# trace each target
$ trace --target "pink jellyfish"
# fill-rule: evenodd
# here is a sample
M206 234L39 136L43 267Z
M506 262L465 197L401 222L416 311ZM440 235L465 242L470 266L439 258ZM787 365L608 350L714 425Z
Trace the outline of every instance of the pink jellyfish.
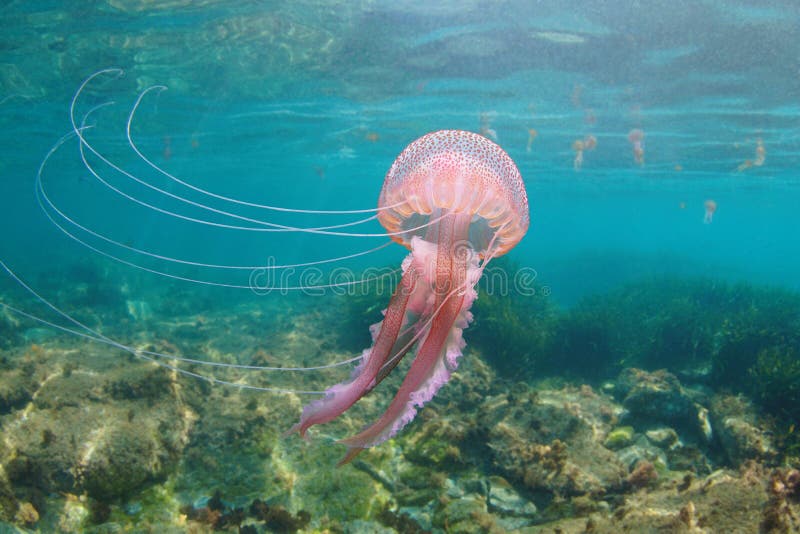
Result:
M708 199L710 200L706 200L704 205L705 207L704 223L709 224L712 222L714 213L717 209L717 204L714 200Z
M583 154L585 147L583 140L575 140L572 144L572 148L575 153L573 164L574 170L579 171L582 166L584 158Z
M418 408L431 399L455 369L465 344L461 334L472 319L470 308L477 295L474 288L487 261L507 252L517 244L527 231L529 224L528 200L522 179L516 165L500 147L484 137L467 131L444 130L424 135L405 148L387 172L379 200L379 219L393 239L412 251L403 262L403 276L387 307L383 321L373 326L373 345L363 352L361 361L350 380L330 387L323 398L308 404L304 409L300 420L290 431L304 435L311 426L333 420L381 382L413 346L417 346L415 358L400 388L383 415L374 423L354 436L340 441L349 448L342 462L348 462L364 449L382 443L396 434L414 418Z
M574 169L577 171L581 169L584 159L584 151L590 151L596 149L597 141L596 137L590 134L586 136L583 140L578 139L572 142L572 148L575 153L573 164Z
M644 165L644 140L645 134L642 130L637 128L630 131L628 135L628 139L631 144L635 161L639 165Z
M753 161L753 166L762 166L764 163L766 155L766 150L762 139L758 138L756 142L756 157Z
M413 142L398 156L385 177L377 209L334 211L307 210L259 204L215 193L188 182L157 166L138 146L131 132L137 109L147 95L164 88L156 85L141 92L127 117L126 140L134 160L157 175L192 191L199 200L192 200L159 187L106 156L85 125L91 115L105 108L105 104L92 107L81 117L78 113L84 89L96 78L106 75L121 76L119 69L106 69L87 77L73 97L70 109L71 135L80 141L83 168L102 185L122 195L102 169L111 168L121 177L132 180L159 195L215 216L185 215L178 206L158 207L145 198L123 193L138 209L150 210L167 220L177 219L212 232L301 232L307 235L369 237L389 237L411 250L402 265L403 275L380 323L372 326L373 345L364 351L350 379L321 392L257 386L181 368L180 364L207 365L233 372L258 369L266 371L312 371L349 364L350 360L317 367L263 366L206 360L136 348L114 340L62 310L37 293L0 260L0 270L75 328L67 328L17 309L29 319L110 346L175 372L221 384L257 390L324 395L304 408L299 423L289 431L304 434L314 425L331 421L376 387L409 351L416 347L416 355L398 392L384 413L376 422L358 434L342 441L349 448L343 462L349 461L362 450L388 440L413 419L418 408L431 399L454 370L465 344L461 335L472 319L470 308L477 295L474 287L488 262L514 248L530 226L527 196L517 166L499 146L478 134L453 130L431 133ZM170 256L119 241L97 229L79 223L62 210L43 177L49 160L70 137L65 136L54 145L39 167L36 179L38 201L52 223L69 238L112 261L170 279L216 287L268 292L276 287L284 291L341 286L337 284L293 285L285 282L261 284L259 276L279 267L230 262L222 264ZM234 205L302 215L378 214L343 224L307 227L280 224L236 213ZM178 273L141 261L141 257L175 266L187 265L205 272L242 272L250 274L247 284L198 275ZM366 222L377 218L389 233L341 232L345 228ZM279 266L283 270L331 263L376 251L383 246L347 256ZM203 203L205 198L220 202L221 208ZM0 308L15 311L0 300ZM217 221L218 215L234 221ZM94 158L83 157L87 150Z

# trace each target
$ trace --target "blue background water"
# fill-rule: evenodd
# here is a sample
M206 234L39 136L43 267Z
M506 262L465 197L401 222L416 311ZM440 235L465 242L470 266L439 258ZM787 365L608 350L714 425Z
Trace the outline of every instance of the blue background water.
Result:
M800 189L797 175L800 141L800 8L793 0L762 2L755 9L742 2L445 2L429 8L414 2L343 3L335 2L166 2L156 6L144 2L116 0L67 9L59 2L10 2L0 12L4 34L0 51L0 224L3 228L0 257L27 279L64 278L67 267L86 258L102 266L109 262L66 238L44 217L33 196L36 170L50 147L69 129L69 101L84 78L108 66L124 68L125 77L103 76L91 84L76 105L78 119L98 103L116 101L92 115L86 136L107 156L148 181L195 200L203 198L171 183L135 159L125 140L125 120L140 90L159 83L170 90L144 97L132 133L145 154L173 174L217 193L261 203L310 209L374 208L385 172L404 146L427 131L451 127L479 131L482 113L488 113L500 144L517 163L526 183L532 214L531 231L511 254L520 265L533 267L556 301L567 306L582 297L652 273L699 275L800 289L800 254L796 226ZM307 261L345 254L381 244L381 240L233 232L180 222L135 205L104 188L83 167L75 140L69 141L54 155L44 173L45 187L59 207L85 225L128 245L195 261L256 265L272 256L279 262ZM122 252L121 257L171 274L246 285L248 274L175 267ZM138 198L192 216L200 214L132 183L95 160L99 173ZM329 224L330 217L279 216L214 202L244 215L299 225ZM353 269L398 264L405 251L396 246L346 264ZM590 133L598 137L598 147L586 154L582 171L573 170L571 142ZM632 127L645 130L646 165L635 165L626 135ZM768 154L764 165L736 173L737 165L755 156L755 138L762 138ZM704 200L713 198L719 206L712 225L703 224ZM158 288L162 278L142 273L143 284ZM381 232L377 222L358 227L361 232ZM529 127L539 132L527 153ZM0 287L11 292L15 283L4 276ZM587 123L588 108L597 120Z

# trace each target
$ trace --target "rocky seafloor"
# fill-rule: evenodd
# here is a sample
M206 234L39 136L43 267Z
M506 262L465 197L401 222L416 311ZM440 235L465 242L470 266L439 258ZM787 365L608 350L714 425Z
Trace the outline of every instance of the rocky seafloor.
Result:
M399 384L402 368L336 422L315 428L309 441L282 434L297 420L306 398L297 395L252 391L190 378L112 347L54 333L4 310L0 315L3 342L0 351L0 513L3 532L351 532L356 533L477 532L788 532L800 530L800 472L773 433L771 420L745 396L695 382L663 370L622 369L616 377L591 384L559 378L527 383L499 376L477 348L468 349L454 378L398 437L365 452L349 465L335 467L345 450L334 439L352 434L378 415ZM315 306L293 307L282 303L246 305L202 315L175 303L154 308L121 296L114 305L128 315L108 330L139 349L185 355L205 354L217 361L272 365L305 364L351 358L329 327L333 311ZM223 372L217 376L239 383L321 389L347 376L347 371L306 375ZM92 321L102 325L109 299L103 298ZM181 364L186 370L207 373L202 366Z

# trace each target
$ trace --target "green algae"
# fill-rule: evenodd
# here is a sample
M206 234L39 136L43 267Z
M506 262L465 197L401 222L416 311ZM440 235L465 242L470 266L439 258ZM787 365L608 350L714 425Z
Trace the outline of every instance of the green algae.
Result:
M303 455L294 460L295 471L303 474L296 482L293 491L293 497L303 509L307 510L315 517L326 516L331 519L343 522L357 518L373 518L384 509L391 497L387 489L367 473L359 469L350 468L338 469L334 467L341 456L341 449L337 447L322 446L306 448ZM297 463L302 459L302 464Z
M623 426L622 427L618 427L609 432L604 442L604 447L611 449L619 449L629 445L633 442L634 430L632 426Z
M517 379L531 378L540 374L542 369L548 367L548 347L552 344L554 332L552 323L557 310L540 286L529 288L533 294L523 294L511 288L504 288L503 283L507 283L520 269L520 265L505 257L501 257L490 264L490 269L478 285L478 297L472 308L474 321L465 334L468 343L478 348L485 359L500 375ZM493 273L502 273L504 276L494 276Z

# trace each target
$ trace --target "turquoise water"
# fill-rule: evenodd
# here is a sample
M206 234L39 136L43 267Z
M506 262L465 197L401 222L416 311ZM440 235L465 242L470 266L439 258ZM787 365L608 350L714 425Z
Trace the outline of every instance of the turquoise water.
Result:
M7 2L0 10L3 32L0 47L0 260L44 299L125 345L145 346L162 340L206 359L233 352L247 363L255 348L221 330L202 344L174 329L169 320L206 314L221 320L262 305L264 332L284 331L285 310L330 310L339 302L330 287L298 300L293 290L260 295L250 287L260 266L304 263L368 253L319 265L322 283L337 266L360 278L365 268L396 269L407 251L395 244L370 252L388 242L376 220L341 229L375 237L248 231L218 225L264 227L259 221L312 228L343 224L372 216L372 212L343 214L289 213L229 202L219 197L296 210L373 210L385 175L400 150L425 133L441 129L461 129L489 134L516 163L524 179L531 208L531 230L509 255L515 268L534 272L537 291L564 312L591 296L605 295L633 283L666 276L800 292L800 242L796 232L800 199L800 9L794 0L771 0L752 7L741 1L615 2L442 2L431 8L416 2L206 2L107 0L66 7L59 2ZM0 302L54 323L70 325L8 275L0 272ZM83 347L65 334L7 310L20 322L4 344L8 350L37 342ZM576 169L574 142L592 135L597 143ZM281 286L317 285L297 268L277 283ZM644 161L638 163L628 133L636 128L644 131ZM284 353L280 365L308 364L305 354ZM304 389L305 383L279 373L274 384ZM70 122L71 112L88 145L83 152ZM707 199L718 205L711 224L704 223ZM383 294L364 325L374 321L389 295ZM321 339L331 335L324 320L313 324ZM347 344L335 357L355 356L358 349ZM274 379L258 377L253 383L270 388ZM330 362L324 347L314 356ZM196 264L240 266L229 270ZM204 191L181 185L164 172Z
M21 230L6 233L4 257L12 266L46 250L48 268L92 253L69 246L38 211L32 195L36 168L51 145L68 130L69 101L83 79L101 68L122 67L125 77L102 76L91 84L76 106L78 118L94 105L113 100L114 106L96 111L88 135L146 179L170 182L138 164L125 143L125 118L139 92L152 85L167 85L167 92L145 96L132 131L146 154L173 174L216 193L255 202L309 209L362 209L375 207L383 175L403 146L427 131L445 128L480 130L482 112L526 180L532 212L531 232L513 254L553 287L553 297L565 303L645 272L679 271L729 279L755 281L797 289L800 256L791 232L793 209L798 195L795 172L798 153L797 11L790 2L752 10L734 3L685 4L681 10L651 5L585 4L487 7L447 5L432 11L404 6L359 8L318 3L257 6L218 4L156 7L136 2L111 2L76 12L36 3L10 4L2 13L12 31L4 37L3 88L3 227ZM43 175L56 200L95 228L101 225L117 238L192 259L259 261L278 248L289 261L329 256L377 244L336 237L309 245L295 239L286 247L278 237L216 232L162 218L104 189L82 168L74 139L58 152ZM599 141L579 172L573 171L571 142L592 133ZM636 166L626 135L633 127L645 130L646 165ZM767 151L764 165L735 172L745 160L753 160L758 137ZM719 203L714 225L702 225L705 199ZM539 132L529 152L525 151L530 127ZM376 263L397 260L401 252L375 258ZM106 167L99 172L130 186Z

